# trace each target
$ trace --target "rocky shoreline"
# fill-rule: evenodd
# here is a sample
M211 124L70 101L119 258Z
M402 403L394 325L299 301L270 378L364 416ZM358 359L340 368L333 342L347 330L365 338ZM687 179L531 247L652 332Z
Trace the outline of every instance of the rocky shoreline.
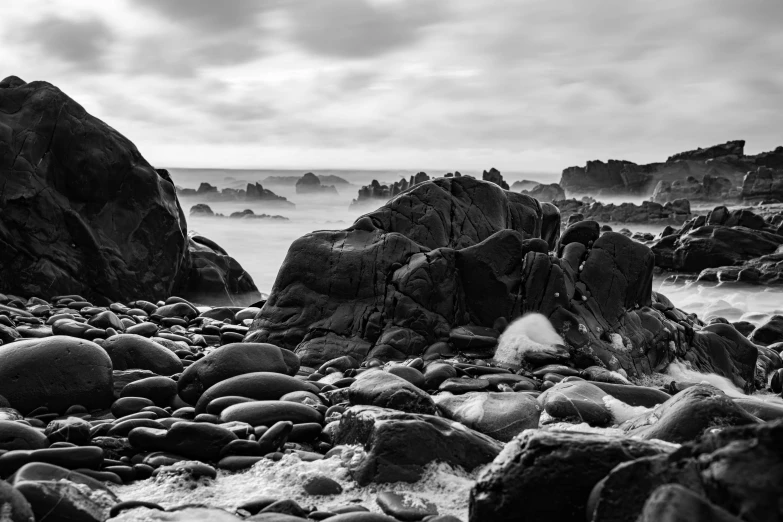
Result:
M151 167L131 143L50 84L11 77L0 82L0 122L12 132L0 141L0 440L0 518L13 521L193 520L293 522L305 520L470 522L526 520L763 521L780 519L783 419L783 315L754 323L686 313L653 289L653 276L667 269L694 273L738 271L736 279L770 284L780 275L783 216L717 207L707 216L691 216L684 203L613 206L561 199L555 186L514 193L496 169L484 172L481 180L457 174L431 179L423 173L388 187L375 183L359 192L380 205L343 230L312 231L292 244L268 298L261 295L247 272L213 240L190 233L169 172ZM605 212L632 222L655 216L681 224L639 241L600 225ZM748 162L738 142L672 157L666 162ZM775 160L776 152L751 158L756 164ZM555 194L559 205L529 195Z

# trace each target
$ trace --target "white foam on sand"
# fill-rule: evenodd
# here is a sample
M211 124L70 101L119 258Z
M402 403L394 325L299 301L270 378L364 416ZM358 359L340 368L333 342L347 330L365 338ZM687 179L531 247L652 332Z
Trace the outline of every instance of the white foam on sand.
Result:
M264 459L246 471L232 473L220 471L216 480L201 479L197 481L170 476L149 479L111 488L121 500L141 500L158 503L165 508L186 504L202 504L232 510L246 502L259 497L269 496L281 499L293 499L306 509L314 506L324 510L341 505L359 503L374 512L381 512L375 500L378 493L385 491L392 491L402 495L414 502L425 499L436 504L440 514L452 515L467 521L469 493L481 468L470 472L441 463L432 463L428 465L421 480L415 483L372 484L363 488L352 480L339 457L304 463L296 454L285 455L279 462ZM305 493L302 486L307 477L316 474L325 475L339 482L343 489L342 494L326 496L312 496Z
M692 369L688 363L679 361L674 361L668 366L665 372L676 380L681 381L703 383L709 384L723 391L728 395L734 397L748 397L727 378L713 373L703 373Z

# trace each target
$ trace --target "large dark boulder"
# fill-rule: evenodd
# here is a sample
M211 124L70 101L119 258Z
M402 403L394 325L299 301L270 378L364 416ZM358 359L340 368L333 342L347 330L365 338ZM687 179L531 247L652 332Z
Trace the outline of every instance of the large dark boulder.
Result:
M482 340L481 349L491 354L498 332L492 329L500 318L510 321L530 311L546 316L564 340L573 363L584 368L595 365L637 376L663 370L676 356L686 356L693 347L700 347L695 359L706 364L706 371L719 371L742 384L752 379L756 362L746 365L743 352L700 333L701 325L651 290L655 257L648 247L618 233L608 232L599 236L598 224L576 223L558 240L559 215L555 206L502 189L494 184L466 177L442 178L418 184L375 211L361 217L345 231L316 231L293 242L266 304L257 315L245 340L249 342L267 342L296 351L305 366L317 367L333 358L348 356L360 363L363 359L400 360L421 355L427 347L439 342L449 343L456 349L480 348L464 339ZM721 370L711 367L707 347L720 357ZM738 353L743 362L732 359Z
M672 450L661 443L619 438L604 435L573 432L550 432L528 429L507 444L491 465L482 471L470 494L470 522L493 521L497 522L553 520L583 522L589 495L593 487L617 465L637 458L666 453Z
M94 116L57 88L45 82L31 82L0 88L0 291L48 298L55 295L78 294L95 301L124 297L164 298L172 294L178 279L187 266L187 226L170 178L165 171L155 171L129 140Z
M343 414L335 434L335 444L360 445L349 467L352 476L361 486L374 482L416 482L421 478L427 465L432 462L442 462L461 467L469 471L492 461L500 451L503 445L493 439L453 421L430 415L405 413L372 406L353 406Z
M67 336L53 336L43 339L24 340L0 346L0 394L10 402L11 406L26 414L38 407L45 406L52 412L63 413L71 406L78 404L90 409L107 407L113 401L112 374L112 362L106 351L95 343Z
M79 294L97 305L143 298L155 300L178 294L188 296L183 287L199 289L201 285L194 281L185 216L177 199L174 185L167 170L153 168L127 138L94 116L56 87L41 81L28 83L12 78L0 83L0 246L0 291L20 295L48 298L57 295Z

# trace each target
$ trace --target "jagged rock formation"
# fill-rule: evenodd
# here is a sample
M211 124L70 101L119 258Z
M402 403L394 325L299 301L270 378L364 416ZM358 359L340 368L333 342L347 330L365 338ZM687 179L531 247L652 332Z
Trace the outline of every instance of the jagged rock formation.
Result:
M770 215L765 218L746 209L731 211L724 206L717 207L706 216L699 216L686 222L682 227L661 238L651 246L658 267L683 272L701 272L699 278L705 281L716 280L738 280L750 283L766 283L781 279L783 252L783 216Z
M296 194L338 194L337 189L332 185L322 185L320 178L311 172L308 172L301 177L296 183Z
M215 202L224 201L261 201L270 206L279 206L292 208L296 206L284 197L276 194L272 191L263 187L260 183L247 184L246 190L229 188L225 188L219 191L217 187L203 181L197 190L179 187L176 187L177 194L181 197L189 198L193 198L197 197L205 201Z
M77 103L55 87L45 82L26 83L18 78L10 77L0 82L0 252L0 291L46 298L56 295L79 294L97 304L122 299L160 299L182 291L183 286L197 290L201 282L190 248L185 217L177 199L174 185L167 171L153 168L130 141L108 125L88 113Z
M690 175L685 179L671 182L662 180L656 185L651 200L662 204L676 200L685 199L691 202L708 202L737 200L740 191L732 183L728 178L716 177L706 174L701 181Z
M640 376L661 369L677 356L689 360L695 367L726 376L745 388L753 378L756 354L724 332L702 331L701 324L673 307L665 298L651 291L654 255L647 247L612 231L599 236L599 226L593 222L577 223L558 240L560 217L555 207L521 194L505 191L494 184L465 177L436 179L419 185L358 220L345 231L316 231L293 242L268 299L244 340L251 342L268 342L296 351L304 365L315 367L335 357L347 355L357 362L366 359L397 360L422 354L427 347L446 342L455 348L492 354L497 333L492 328L500 318L511 320L531 310L546 315L569 347L567 358L578 367L598 365Z
M566 197L565 192L561 186L557 183L550 184L539 184L530 190L522 190L521 193L528 195L537 199L540 201L553 202L564 200Z
M488 171L483 171L482 178L484 181L488 181L494 183L504 189L509 191L509 186L503 178L501 172L494 168L492 168Z
M248 219L252 220L257 219L262 219L281 220L288 221L288 218L280 215L256 214L250 209L247 209L231 213L228 217L234 219ZM222 218L226 217L223 213L215 213L207 204L198 204L191 207L189 214L192 216L203 217L213 217Z
M408 180L403 179L394 183L390 186L380 184L377 180L373 180L370 185L364 186L358 191L358 197L352 201L351 207L381 201L385 201L414 186L429 180L429 176L423 172L419 172ZM459 177L459 173L456 173L456 177Z
M535 181L529 180L520 180L516 181L511 185L510 190L517 192L524 190L530 190L534 188L541 183Z
M783 202L783 167L776 169L765 167L760 167L754 171L748 172L744 179L742 184L741 195L742 200L747 203L776 203Z
M733 187L739 186L747 172L761 166L773 166L783 162L783 147L779 147L774 151L751 155L744 155L744 141L739 140L707 148L676 154L668 158L666 162L641 165L628 161L610 160L606 163L599 161L588 161L586 167L569 167L563 171L560 183L569 195L581 194L604 195L651 195L654 189L660 181L672 182L685 179L691 176L698 180L703 179L705 175L728 179Z
M649 201L645 201L638 205L632 203L612 204L606 204L595 201L586 197L587 201L574 199L562 200L553 202L560 211L562 220L567 223L571 223L571 216L582 215L577 221L586 220L592 220L602 223L640 223L663 224L682 224L691 217L689 200L677 200L663 205Z

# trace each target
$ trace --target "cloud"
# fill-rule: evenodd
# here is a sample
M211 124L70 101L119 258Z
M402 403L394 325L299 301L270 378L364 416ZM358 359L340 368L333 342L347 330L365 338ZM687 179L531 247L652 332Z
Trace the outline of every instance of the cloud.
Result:
M302 0L290 0L284 3L291 25L291 35L295 43L310 52L325 56L341 58L367 58L384 54L396 50L413 47L422 36L424 28L443 19L444 9L437 0L401 0L389 2L374 2L366 0L331 0L327 2Z
M257 27L260 15L275 3L268 0L233 0L227 1L205 0L134 0L134 4L158 13L172 22L194 26L204 30L223 33L230 33L244 29Z
M31 40L44 56L56 58L79 70L86 71L98 71L107 68L105 56L113 40L113 35L108 25L100 19L94 18L83 20L73 20L54 15L49 15L24 29L25 34L36 35Z
M255 156L259 165L294 166L305 158L312 169L322 160L339 169L342 160L356 167L426 167L523 169L556 171L592 159L620 158L640 162L659 161L678 151L739 138L747 139L749 153L781 146L779 123L783 117L783 30L783 3L778 0L659 0L655 2L620 0L448 0L231 0L51 0L35 6L9 4L0 23L6 74L51 81L98 116L128 135L151 161L220 167Z

